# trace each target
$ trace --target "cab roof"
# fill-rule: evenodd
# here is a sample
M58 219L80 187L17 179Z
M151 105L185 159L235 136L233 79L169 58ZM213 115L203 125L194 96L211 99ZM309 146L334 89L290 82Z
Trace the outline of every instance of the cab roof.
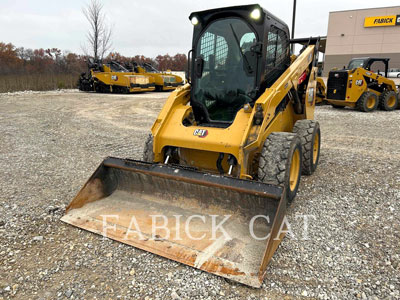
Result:
M193 16L197 16L201 18L205 17L205 16L217 13L219 13L237 11L239 12L246 11L250 12L255 9L258 8L262 11L262 19L266 17L271 18L278 22L287 26L287 24L283 21L268 11L264 9L261 5L257 4L251 4L249 5L231 6L212 9L194 12L190 13L189 19L192 19Z

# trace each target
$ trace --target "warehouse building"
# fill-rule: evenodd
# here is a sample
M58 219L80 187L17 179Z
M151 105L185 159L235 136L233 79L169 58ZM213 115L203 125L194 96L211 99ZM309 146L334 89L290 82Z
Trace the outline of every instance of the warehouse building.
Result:
M390 57L389 68L400 68L400 6L392 7L365 9L330 12L329 18L324 67L324 76L326 76L331 68L343 68L343 66L347 66L350 59L357 57Z

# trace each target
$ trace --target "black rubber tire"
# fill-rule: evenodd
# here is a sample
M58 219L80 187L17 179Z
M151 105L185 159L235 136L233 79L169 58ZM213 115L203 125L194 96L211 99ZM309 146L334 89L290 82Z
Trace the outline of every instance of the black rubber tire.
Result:
M285 186L286 191L286 200L289 205L295 197L299 186L301 175L302 156L301 143L300 139L296 133L278 132L276 133L271 133L264 143L259 159L258 174L258 179L262 182ZM300 155L300 164L297 183L293 189L290 188L290 169L293 155L297 149Z
M317 121L309 120L298 120L293 128L293 132L297 134L300 138L302 147L302 175L310 175L314 173L317 168L319 160L320 154L321 136L319 123ZM316 149L314 149L314 143L318 144ZM314 160L314 150L316 154L316 158Z
M143 155L143 161L148 162L153 162L154 160L153 143L153 138L152 134L149 134L147 138L144 146Z
M397 95L398 99L398 107L396 108L400 109L400 91Z
M356 104L356 107L359 111L364 112L371 112L375 110L378 106L379 103L377 95L375 93L366 91L368 92L365 92L361 95ZM368 101L368 100L370 97L374 97L375 99L375 104L374 106L369 108L367 105Z
M163 90L163 86L157 85L155 87L155 91L158 92L162 92Z
M393 91L386 91L382 92L379 98L379 108L382 110L388 111L392 111L396 109L398 105L398 98L397 94ZM393 97L397 98L396 99L396 101L394 105L390 106L388 104L389 100Z
M338 109L344 109L345 107L346 106L334 105L336 104L331 104L333 108Z

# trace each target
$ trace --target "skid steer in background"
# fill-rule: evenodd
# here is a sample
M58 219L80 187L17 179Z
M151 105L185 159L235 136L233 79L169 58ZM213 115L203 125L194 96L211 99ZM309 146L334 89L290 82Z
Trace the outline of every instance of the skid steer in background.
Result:
M371 112L378 108L388 111L395 110L398 106L398 91L393 80L387 78L389 58L375 58L366 57L362 58L355 58L351 60L348 67L342 70L330 70L327 85L327 101L335 108L353 107L363 112ZM384 67L384 75L379 71L374 63L381 63Z
M325 83L321 77L317 77L317 84L316 101L316 105L323 105L327 104L326 97L326 87Z
M194 27L189 74L189 83L171 93L155 122L146 142L142 161L109 157L105 159L67 208L63 221L95 233L103 234L106 227L108 237L200 269L255 287L260 287L266 275L267 264L284 236L284 218L287 205L295 198L299 185L301 174L311 175L318 166L321 136L318 122L313 121L316 95L317 53L319 38L306 38L307 46L291 64L289 32L287 25L258 5L244 5L191 13L190 19ZM305 41L299 39L291 42Z
M131 72L119 63L115 61L111 61L108 63L104 63L90 59L88 65L89 73L82 73L79 79L78 86L79 90L84 91L93 91L105 93L107 92L124 93L155 91L155 82L153 76L146 74Z

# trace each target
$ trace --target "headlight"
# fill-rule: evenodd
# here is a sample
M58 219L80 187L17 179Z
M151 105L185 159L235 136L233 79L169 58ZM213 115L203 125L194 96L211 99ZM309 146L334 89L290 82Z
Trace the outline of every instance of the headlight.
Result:
M250 17L255 20L258 20L261 16L261 12L259 8L254 9L250 14Z
M195 16L193 16L191 20L192 25L194 25L194 26L198 24L199 22L198 18Z

